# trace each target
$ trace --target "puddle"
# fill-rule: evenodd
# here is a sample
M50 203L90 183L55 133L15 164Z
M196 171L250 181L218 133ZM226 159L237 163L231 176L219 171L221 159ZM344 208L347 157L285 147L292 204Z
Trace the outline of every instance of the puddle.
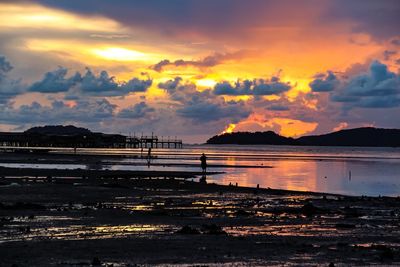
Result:
M91 226L91 227L80 225L72 225L65 227L31 228L28 233L20 230L25 226L17 225L9 225L8 230L0 232L0 242L4 242L30 240L41 240L45 239L68 240L97 239L122 238L130 236L138 236L151 237L155 235L164 235L173 233L179 228L169 225L136 224L132 224L130 225L111 225Z

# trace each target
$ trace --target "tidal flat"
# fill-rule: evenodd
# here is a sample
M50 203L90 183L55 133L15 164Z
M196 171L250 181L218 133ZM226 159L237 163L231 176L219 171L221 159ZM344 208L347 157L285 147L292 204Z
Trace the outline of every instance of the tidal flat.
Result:
M0 180L0 250L1 266L138 266L146 265L172 266L266 266L331 266L400 265L400 197L377 197L353 196L212 184L204 184L190 179L166 177L158 173L148 173L146 177L133 178L103 177L57 177L48 175L49 170L43 170L43 176L12 175L13 169L9 168L8 175Z

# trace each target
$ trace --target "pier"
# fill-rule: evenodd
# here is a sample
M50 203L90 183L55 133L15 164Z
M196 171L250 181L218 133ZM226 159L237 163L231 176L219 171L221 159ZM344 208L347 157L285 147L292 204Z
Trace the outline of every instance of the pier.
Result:
M183 144L182 140L176 138L169 138L171 137L166 138L162 137L160 138L157 136L152 135L150 136L139 136L141 137L131 136L127 137L126 146L128 148L182 148Z
M178 137L172 138L159 137L152 134L151 136L130 136L95 133L86 134L64 135L29 134L27 133L4 133L0 133L0 147L16 147L20 148L29 147L61 147L84 148L163 148L172 148L179 149L183 147L183 141L176 138Z

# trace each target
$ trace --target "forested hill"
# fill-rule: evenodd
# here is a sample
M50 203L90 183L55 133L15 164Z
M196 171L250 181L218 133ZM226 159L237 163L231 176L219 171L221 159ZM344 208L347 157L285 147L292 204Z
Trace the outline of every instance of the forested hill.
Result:
M292 138L289 138L281 136L272 131L268 131L266 132L237 132L228 134L228 133L220 135L215 136L211 138L206 142L209 144L258 144L281 145L294 145L296 141Z
M71 125L64 126L62 125L57 125L55 126L44 126L34 127L27 130L23 133L30 134L53 135L80 135L91 134L92 132L86 128L82 128Z
M298 145L321 146L347 146L392 147L400 147L400 129L384 129L368 127L363 128L348 129L322 135L306 136L295 139L281 136L271 131L265 132L237 132L229 134L216 135L208 140L206 144L248 144L252 145L256 144L271 145Z
M299 137L296 141L301 145L329 146L359 146L382 147L400 147L400 129L383 129L377 128L368 127L364 128L360 128L344 130L323 135Z

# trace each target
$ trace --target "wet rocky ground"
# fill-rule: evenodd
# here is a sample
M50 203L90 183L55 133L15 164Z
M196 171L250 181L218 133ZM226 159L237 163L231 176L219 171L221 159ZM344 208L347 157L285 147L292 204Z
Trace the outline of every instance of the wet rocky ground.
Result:
M158 265L207 266L229 265L244 266L331 266L400 265L400 198L376 197L352 197L335 195L214 185L174 179L157 179L87 179L8 177L0 180L0 266L113 266Z

